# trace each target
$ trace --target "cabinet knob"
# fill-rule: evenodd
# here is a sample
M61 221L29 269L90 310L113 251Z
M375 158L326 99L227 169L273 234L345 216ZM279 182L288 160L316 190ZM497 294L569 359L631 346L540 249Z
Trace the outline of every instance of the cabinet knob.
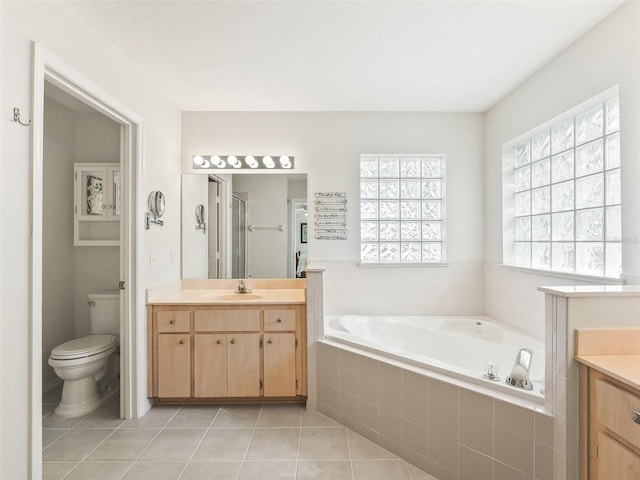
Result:
M277 320L277 323L282 323L282 321L279 317Z
M175 319L172 319L168 322L173 325L174 323L175 325Z
M236 343L236 339L235 338L230 341L231 344L235 344Z
M185 340L183 339L178 342L181 344L181 345L185 343Z
M632 419L635 423L640 425L640 411L633 411L632 414Z
M272 344L272 342L273 344L272 339L268 339L267 342L268 344Z
M221 340L219 338L216 343L219 344L221 344Z

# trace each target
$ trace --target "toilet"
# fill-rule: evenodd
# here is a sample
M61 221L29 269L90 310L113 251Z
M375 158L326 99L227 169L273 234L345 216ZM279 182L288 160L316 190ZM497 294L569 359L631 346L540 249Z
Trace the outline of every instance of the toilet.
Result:
M52 349L48 362L59 378L64 381L61 400L55 411L56 416L68 418L84 415L96 409L119 391L119 357L118 353L120 321L119 310L119 291L89 294L91 334L87 336L68 341Z

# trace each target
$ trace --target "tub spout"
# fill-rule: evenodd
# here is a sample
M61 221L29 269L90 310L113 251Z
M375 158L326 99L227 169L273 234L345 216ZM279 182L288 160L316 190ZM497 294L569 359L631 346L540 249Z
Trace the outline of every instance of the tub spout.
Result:
M533 386L529 377L529 373L532 356L532 349L522 348L518 353L515 363L510 374L506 379L506 383L513 386L527 390L532 390Z

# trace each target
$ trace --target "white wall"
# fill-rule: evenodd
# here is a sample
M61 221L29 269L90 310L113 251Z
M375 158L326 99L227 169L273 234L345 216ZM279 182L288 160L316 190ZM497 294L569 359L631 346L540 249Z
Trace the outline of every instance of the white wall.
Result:
M138 272L138 280L146 287L179 279L179 260L170 263L170 251L175 250L174 258L179 259L180 131L180 113L154 89L154 81L137 67L131 64L65 2L0 2L0 69L2 76L0 104L5 113L19 106L25 119L31 118L32 102L32 42L36 41L109 95L144 119L144 168L141 195L145 197L154 189L163 190L167 199L166 226L146 231L140 241L139 253L146 260L150 249L158 251L158 265L152 269L145 260L143 272ZM30 338L29 334L31 161L31 129L17 125L6 118L1 126L0 203L0 255L2 259L0 301L0 402L0 479L28 479ZM145 318L133 318L143 346L146 333ZM146 365L138 367L141 385L145 384Z
M569 47L487 112L485 119L485 203L486 217L485 256L487 260L486 281L487 296L486 303L488 315L529 331L541 337L544 332L544 296L534 288L539 285L575 285L589 283L570 278L553 277L511 270L500 266L502 259L502 169L501 149L503 144L617 84L620 90L622 178L623 277L635 284L640 278L640 220L637 215L640 205L640 190L636 187L640 174L640 139L636 133L640 128L640 38L638 31L640 20L640 3L627 2Z
M75 158L75 113L54 100L45 98L44 110L45 114L43 161L44 174L43 231L43 304L42 327L42 377L43 387L52 386L58 383L58 377L47 362L51 349L75 336L74 248L73 241L73 195L74 191L73 172L73 165Z
M93 293L117 290L120 276L119 247L79 246L75 249L74 270L75 292L75 337L84 336L90 334L90 324L88 300L88 294ZM100 113L76 113L75 132L75 163L120 163L120 126ZM45 258L45 262L50 260Z
M348 209L348 239L344 241L314 240L311 216L309 223L309 258L327 262L327 313L440 313L481 314L484 310L483 274L484 226L482 169L483 133L483 115L463 113L421 113L313 112L291 113L249 112L182 112L182 172L191 172L192 156L198 154L237 154L270 155L287 154L295 156L296 173L307 173L307 196L312 203L314 191L347 191ZM447 205L448 267L384 268L360 268L356 265L359 260L359 157L365 153L444 153L447 157Z

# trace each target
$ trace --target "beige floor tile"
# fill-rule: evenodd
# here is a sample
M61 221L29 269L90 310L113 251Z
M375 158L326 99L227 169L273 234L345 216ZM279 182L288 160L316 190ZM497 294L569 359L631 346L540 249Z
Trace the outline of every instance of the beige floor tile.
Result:
M301 405L264 405L257 423L257 427L300 427L304 410Z
M355 460L351 463L353 464L354 480L410 480L409 473L405 462L401 460Z
M325 415L321 413L313 411L309 411L305 410L303 413L302 422L302 427L320 427L341 426L337 422Z
M294 480L296 473L296 462L247 462L243 463L238 480Z
M350 455L352 459L397 459L396 455L388 451L353 431L347 429L347 436L348 438Z
M113 432L113 430L107 429L77 429L69 432L57 441L43 451L43 461L51 462L52 461L81 461L89 454Z
M119 404L107 404L86 416L83 421L78 424L76 428L118 428L125 420L120 418L120 409Z
M251 441L245 460L248 461L261 461L297 460L299 439L300 437L300 428L256 428Z
M172 428L176 427L183 428L208 428L212 423L219 411L221 407L213 406L183 406L176 414L167 425L167 427Z
M301 429L299 453L299 460L335 460L348 459L349 455L346 430L343 426L339 428L305 428Z
M243 461L252 437L253 429L209 429L198 449L193 457L192 461Z
M207 430L203 429L165 429L158 435L144 452L139 460L178 461L183 460L188 461L203 437Z
M121 480L178 480L186 465L186 462L136 462Z
M127 470L131 467L132 463L130 462L83 462L66 477L65 480L120 480Z
M412 465L408 464L407 463L407 467L411 478L411 480L438 480L436 478Z
M298 464L296 480L353 480L352 470L350 461L321 461L300 461Z
M255 427L260 413L261 407L260 405L239 405L235 406L223 406L213 423L211 428L251 428Z
M70 471L78 465L77 463L61 462L63 463L43 463L42 468L42 480L60 480L64 478Z
M187 467L183 475L179 480L236 480L241 466L241 462L191 462Z
M83 421L86 418L83 416L72 418L65 418L59 417L54 414L48 416L42 419L42 424L43 428L73 428Z
M124 421L121 428L162 428L169 422L179 409L179 407L169 406L154 406L142 417L136 419L132 419Z
M43 449L46 448L59 438L66 433L70 431L69 429L51 428L42 428L42 443Z
M157 436L160 430L154 429L122 429L116 431L97 448L90 454L87 460L92 461L135 461Z

